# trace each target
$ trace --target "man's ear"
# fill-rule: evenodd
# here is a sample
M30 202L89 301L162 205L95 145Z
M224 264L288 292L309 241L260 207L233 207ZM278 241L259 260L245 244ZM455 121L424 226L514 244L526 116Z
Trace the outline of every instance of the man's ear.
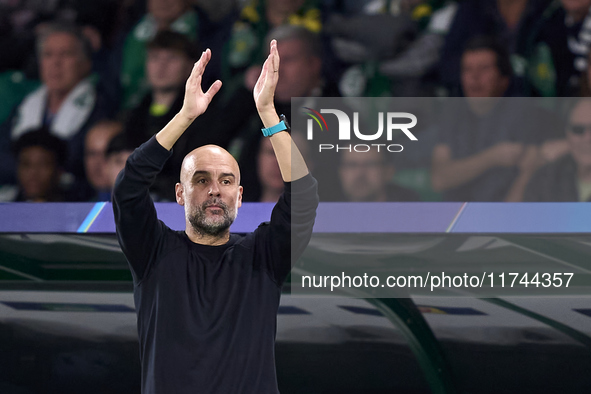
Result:
M175 191L176 201L179 205L184 206L184 188L182 184L180 183L176 183L175 187Z
M238 202L238 207L241 207L242 203L243 187L241 186L239 186Z

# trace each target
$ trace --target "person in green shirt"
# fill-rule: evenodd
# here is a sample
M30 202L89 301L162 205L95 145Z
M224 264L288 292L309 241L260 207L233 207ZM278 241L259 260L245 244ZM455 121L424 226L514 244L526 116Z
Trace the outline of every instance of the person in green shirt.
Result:
M147 50L147 45L156 35L158 31L169 30L188 36L192 40L196 40L197 36L199 21L198 15L192 7L190 0L147 0L147 7L148 12L129 33L124 44L121 67L121 82L123 95L122 104L123 109L130 109L137 105L149 88L145 75L145 66Z
M314 33L319 33L322 29L321 12L317 0L298 0L286 2L265 0L248 0L242 10L239 18L233 25L230 40L225 44L222 65L222 76L224 80L224 101L229 100L244 83L246 79L256 79L260 69L260 65L267 55L267 49L264 43L267 35L272 29L283 25L300 26Z

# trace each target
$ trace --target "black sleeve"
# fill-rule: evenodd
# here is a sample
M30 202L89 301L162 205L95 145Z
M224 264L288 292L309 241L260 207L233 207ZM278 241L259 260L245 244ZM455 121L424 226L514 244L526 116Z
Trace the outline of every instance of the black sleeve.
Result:
M153 137L135 150L127 160L125 168L119 173L114 187L112 201L117 234L119 243L130 265L135 285L139 284L146 274L155 258L158 249L161 244L166 227L162 222L158 220L154 204L149 194L149 189L171 153L163 147Z
M272 211L270 224L256 229L260 236L259 245L264 251L263 263L275 282L280 285L284 282L291 269L292 263L296 261L304 251L311 237L316 215L316 211L319 201L316 179L309 174L299 180L285 184L284 192Z

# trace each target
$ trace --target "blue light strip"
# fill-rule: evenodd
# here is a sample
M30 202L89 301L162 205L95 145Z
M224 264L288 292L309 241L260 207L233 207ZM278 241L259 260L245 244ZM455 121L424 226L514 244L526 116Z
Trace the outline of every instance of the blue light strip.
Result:
M97 202L88 214L83 222L80 226L77 231L79 233L86 233L89 229L102 210L106 204L106 202Z

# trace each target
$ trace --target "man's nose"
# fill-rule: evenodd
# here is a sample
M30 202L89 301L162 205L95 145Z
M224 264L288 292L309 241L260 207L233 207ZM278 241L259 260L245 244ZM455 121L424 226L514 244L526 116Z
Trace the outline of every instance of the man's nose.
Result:
M212 185L209 191L209 195L212 196L218 196L220 195L220 191L219 187L217 183L212 183Z

